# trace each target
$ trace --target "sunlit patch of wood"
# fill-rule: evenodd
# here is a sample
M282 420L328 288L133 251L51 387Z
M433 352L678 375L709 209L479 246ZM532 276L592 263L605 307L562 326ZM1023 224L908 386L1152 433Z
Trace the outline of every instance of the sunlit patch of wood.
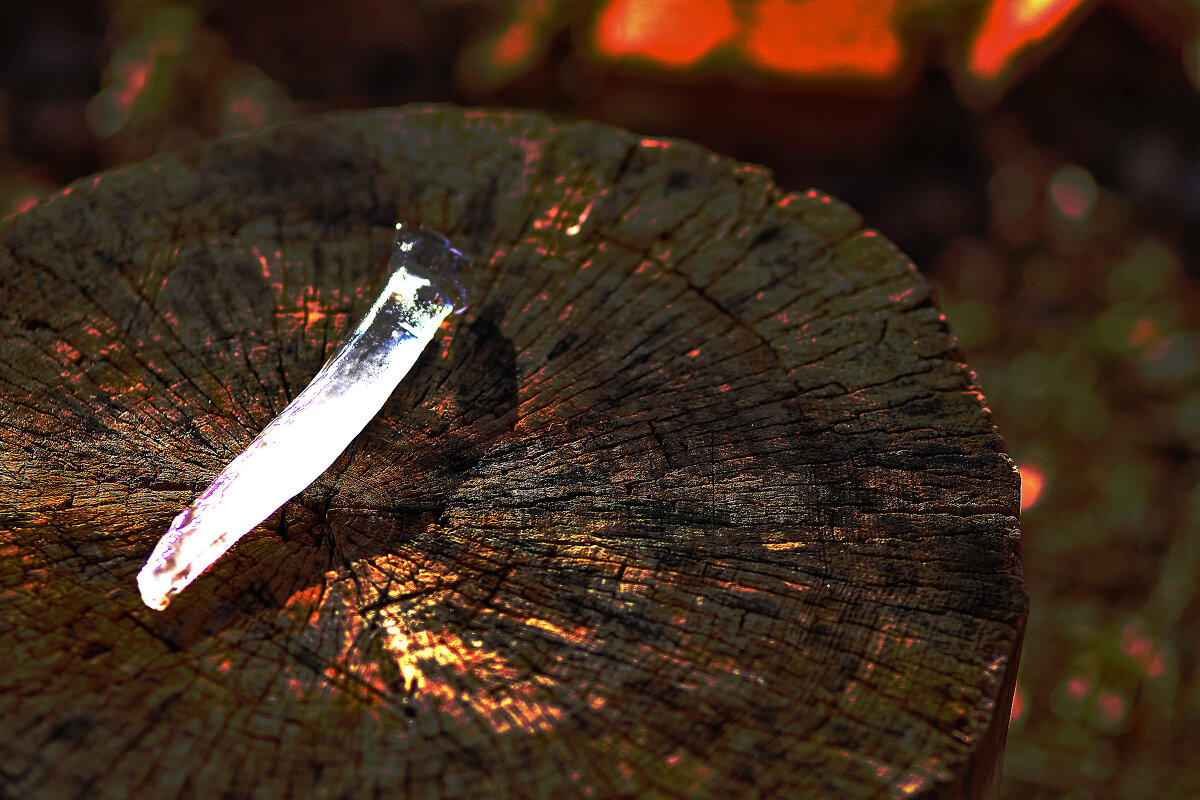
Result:
M403 559L397 558L362 565L354 578L330 574L330 585L299 590L284 606L303 616L340 614L339 609L364 605L369 609L344 619L324 676L330 686L378 714L444 714L465 727L485 721L495 735L517 730L530 734L551 729L566 713L544 690L555 683L549 676L532 674L514 665L502 650L486 645L480 637L467 637L448 628L432 628L420 621L422 608L432 611L454 598L454 585L462 579L444 568L411 570ZM525 619L525 623L568 642L582 643L588 632L582 628L567 630L544 619ZM385 594L363 588L394 575L411 575L408 583L391 583ZM305 696L313 690L311 684L290 678L287 685ZM318 630L328 627L328 620L313 619L310 624ZM389 597L417 595L414 600L389 602Z

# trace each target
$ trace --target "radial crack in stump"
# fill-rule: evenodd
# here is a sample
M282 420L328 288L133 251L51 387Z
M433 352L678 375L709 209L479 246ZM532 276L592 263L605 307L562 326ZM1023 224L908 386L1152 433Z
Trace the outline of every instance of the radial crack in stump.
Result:
M682 142L648 139L592 123L556 123L541 115L422 107L331 116L238 139L217 141L83 181L0 226L0 627L14 652L0 671L0 794L29 798L163 796L360 796L979 797L995 786L1026 610L1019 560L1018 477L926 283L902 255L835 199L777 189L767 173ZM441 330L377 415L312 485L267 518L161 613L141 605L134 576L171 520L299 393L371 305L396 220L430 224L470 257L471 308Z

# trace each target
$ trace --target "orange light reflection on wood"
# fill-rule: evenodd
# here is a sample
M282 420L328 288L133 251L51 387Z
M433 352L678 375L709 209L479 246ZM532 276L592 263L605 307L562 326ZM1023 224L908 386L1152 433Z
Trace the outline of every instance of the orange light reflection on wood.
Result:
M13 213L18 214L23 213L34 207L41 200L40 196L31 194L18 198L13 205Z

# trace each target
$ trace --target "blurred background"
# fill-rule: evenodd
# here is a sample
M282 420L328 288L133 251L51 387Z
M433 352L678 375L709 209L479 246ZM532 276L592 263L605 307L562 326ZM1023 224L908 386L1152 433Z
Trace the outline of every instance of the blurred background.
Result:
M341 4L316 0L0 0L0 216L19 213L78 177L213 136L235 134L332 110L430 101L526 107L608 122L651 135L686 137L732 157L768 166L785 189L822 188L849 203L907 252L932 281L1023 475L1023 552L1032 610L1011 721L1003 794L1004 798L1200 798L1200 597L1200 154L1200 0L360 0Z

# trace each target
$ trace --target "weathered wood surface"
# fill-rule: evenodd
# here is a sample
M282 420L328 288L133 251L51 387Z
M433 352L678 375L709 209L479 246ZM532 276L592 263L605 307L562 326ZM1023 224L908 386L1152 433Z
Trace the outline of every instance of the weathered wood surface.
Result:
M765 173L684 143L650 140L592 123L558 124L538 115L418 108L335 116L194 149L77 183L56 198L0 225L0 630L8 657L0 668L0 796L24 798L229 797L960 797L986 793L1003 739L1026 604L1019 571L1018 479L926 283L900 253L844 206L816 192L786 194ZM141 606L133 577L172 517L302 388L369 301L396 219L433 225L476 261L471 309L452 319L376 420L321 479L248 536L161 614Z

